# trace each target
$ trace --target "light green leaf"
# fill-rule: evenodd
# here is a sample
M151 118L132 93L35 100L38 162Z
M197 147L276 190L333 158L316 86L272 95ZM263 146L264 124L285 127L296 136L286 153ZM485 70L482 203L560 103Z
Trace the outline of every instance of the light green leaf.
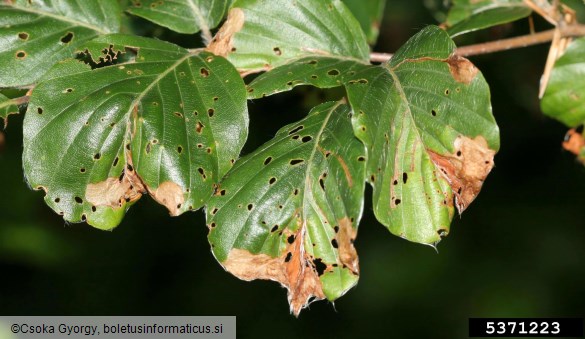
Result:
M524 4L522 0L454 0L453 5L448 14L446 23L447 31L452 37L466 33L518 20L526 17L530 15L531 9Z
M155 23L180 33L191 34L195 33L199 31L208 32L219 24L224 16L229 5L230 1L226 0L167 0L163 1L153 0L132 0L131 6L126 10L130 13L142 17Z
M294 1L282 0L267 1L255 0L236 0L230 11L228 18L208 48L214 54L225 56L241 71L253 71L272 68L297 58L310 55L324 55L337 56L365 63L369 61L369 49L366 38L358 22L341 0L298 0Z
M18 101L15 99L11 99L1 94L0 95L0 118L4 120L4 126L8 125L7 124L7 120L9 115L13 114L17 114L19 112L18 105L17 107Z
M585 38L579 38L572 42L561 58L557 60L551 74L548 85L541 102L542 111L547 115L560 121L570 127L575 127L581 124L585 123Z
M342 0L354 15L359 22L366 35L369 44L374 45L378 37L380 24L384 13L384 8L387 0L370 0L366 1L360 0Z
M50 67L60 60L74 56L74 53L81 44L101 34L118 32L120 24L120 10L117 0L84 1L70 0L12 0L0 3L0 66L0 87L21 86L35 83Z
M199 208L206 202L220 178L232 167L247 136L247 114L245 89L239 74L227 60L207 53L193 54L175 45L151 39L118 35L102 36L84 45L94 59L105 58L113 53L121 56L137 53L130 62L94 69L75 60L60 63L51 70L33 92L24 124L24 148L23 161L26 178L34 189L45 189L47 204L70 222L86 220L95 227L108 229L117 225L131 203L147 192L156 200L167 207L173 216Z
M209 238L215 257L231 273L244 280L267 279L277 281L287 288L292 312L297 315L307 304L310 298L335 300L357 283L359 269L356 251L353 245L362 211L365 177L365 151L363 145L354 137L349 116L351 110L346 104L329 102L314 108L305 119L282 128L273 139L239 161L224 179L207 206Z

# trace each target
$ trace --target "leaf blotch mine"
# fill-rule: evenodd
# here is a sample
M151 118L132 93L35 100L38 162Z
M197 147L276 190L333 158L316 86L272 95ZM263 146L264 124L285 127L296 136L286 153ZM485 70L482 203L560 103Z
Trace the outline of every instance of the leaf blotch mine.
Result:
M206 49L208 51L216 55L226 57L231 53L233 46L233 36L242 29L244 25L245 17L244 11L239 8L233 8L229 11L227 19Z
M166 181L161 184L158 187L154 192L151 192L152 197L158 202L164 206L168 209L171 216L178 216L180 213L180 207L184 202L184 194L182 188L178 184L171 181Z
M479 70L467 59L461 56L453 55L446 60L449 66L450 72L453 78L458 82L466 84L470 84L474 79L479 72Z

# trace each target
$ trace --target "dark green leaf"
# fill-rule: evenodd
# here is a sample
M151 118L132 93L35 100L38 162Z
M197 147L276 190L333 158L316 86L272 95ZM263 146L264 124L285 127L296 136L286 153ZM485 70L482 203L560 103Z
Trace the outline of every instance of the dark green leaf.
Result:
M295 1L281 0L266 1L252 0L236 0L233 5L227 20L208 48L213 53L227 57L241 71L252 71L272 68L296 58L311 55L322 55L337 56L362 62L369 61L369 48L364 34L358 22L341 0L299 0Z
M238 73L227 60L207 53L193 54L175 45L146 38L113 35L101 37L84 45L94 59L102 58L107 60L112 53L122 57L137 53L130 62L90 70L87 65L74 60L61 63L51 70L33 92L24 124L24 168L27 179L33 188L46 190L46 203L72 223L84 220L99 228L112 228L119 223L129 205L147 191L174 215L201 207L212 193L215 185L234 163L246 138L248 121L244 85Z
M561 58L557 60L551 74L547 88L541 102L542 109L545 114L558 120L570 127L575 127L585 122L585 38L580 38L572 42Z
M526 17L530 15L531 9L524 4L522 0L454 0L453 6L449 12L446 24L448 28L447 31L451 36L455 36L466 33L518 20Z
M126 10L130 13L142 17L155 23L180 33L192 34L201 30L208 33L210 29L215 28L221 21L229 5L230 1L226 0L167 0L163 1L153 0L132 0L131 6Z
M387 0L370 0L366 1L360 0L342 0L351 11L359 22L366 35L369 44L374 45L378 37L380 24L384 13L384 8Z
M19 111L16 100L8 98L0 93L0 119L4 119L4 124L6 127L8 116L12 114L17 114Z
M0 66L0 87L21 86L35 83L50 67L60 60L74 56L74 53L81 44L99 35L118 31L120 24L120 11L117 0L84 1L70 0L12 0L0 3Z
M342 103L325 103L313 109L305 119L282 128L273 139L251 154L241 159L228 174L207 206L209 237L215 257L229 271L243 280L270 279L279 282L288 289L291 309L297 315L312 296L323 299L335 300L357 283L359 269L357 255L353 245L362 211L365 177L365 151L363 146L353 135L349 116L350 108Z

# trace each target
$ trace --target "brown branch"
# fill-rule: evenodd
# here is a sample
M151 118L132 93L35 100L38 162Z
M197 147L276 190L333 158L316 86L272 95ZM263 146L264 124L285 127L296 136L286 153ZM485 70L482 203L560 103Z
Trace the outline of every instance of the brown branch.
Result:
M471 56L491 53L530 46L545 43L552 41L554 36L555 28L547 31L511 38L465 46L460 47L456 50L456 54L462 56ZM563 37L572 37L585 36L585 25L578 24L560 28L562 38ZM373 62L387 62L392 56L392 54L382 53L370 53L370 60Z

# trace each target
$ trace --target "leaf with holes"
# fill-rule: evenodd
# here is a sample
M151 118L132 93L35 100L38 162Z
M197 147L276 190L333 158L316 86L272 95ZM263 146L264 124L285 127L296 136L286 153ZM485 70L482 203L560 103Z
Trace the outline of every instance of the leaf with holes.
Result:
M120 9L117 0L84 1L70 0L10 0L0 2L0 71L0 87L21 86L35 83L50 67L60 60L74 56L77 47L98 35L117 32L120 25Z
M383 16L386 0L370 0L366 1L360 0L342 0L359 22L367 38L369 44L373 45L377 40L379 33L380 24Z
M369 49L366 38L358 22L341 0L298 0L294 1L282 0L267 1L253 0L236 0L232 6L226 21L207 49L215 54L225 56L242 72L265 70L281 65L293 59L311 55L332 55L365 63L369 62Z
M163 1L155 0L132 0L130 5L127 10L130 13L142 17L155 23L180 33L191 34L196 33L200 31L207 32L217 26L224 16L231 1L225 0L210 1L208 0L167 0Z
M444 31L435 26L429 26L410 39L394 56L389 63L365 69L354 76L365 81L348 82L347 89L349 100L355 112L353 119L354 132L358 138L364 142L368 151L367 177L373 188L374 211L379 221L388 227L391 232L411 241L427 244L435 244L448 233L453 211L453 195L460 213L475 199L493 165L493 158L499 147L499 131L491 112L489 88L482 75L467 59L454 55L455 45Z
M193 54L175 45L151 39L118 35L99 37L83 46L96 62L111 61L112 55L121 56L135 55L129 62L93 69L75 59L57 64L33 91L24 123L24 149L23 160L26 177L32 187L45 190L47 204L71 222L87 221L98 228L112 228L118 224L129 205L146 192L175 215L201 207L212 193L215 185L234 163L247 136L247 110L244 84L238 73L228 61L209 53Z
M524 4L522 0L454 0L453 5L448 14L446 23L447 31L451 36L455 36L470 32L487 28L494 26L511 22L524 18L530 15L531 9Z
M0 95L0 119L4 119L4 124L6 127L8 119L8 116L12 114L17 114L19 111L17 104L18 106L18 99L11 99L1 94Z
M210 229L209 239L215 256L227 271L244 280L267 279L277 281L287 288L291 311L296 315L306 306L311 298L335 300L357 283L359 269L357 254L353 245L362 211L365 176L365 151L363 145L354 137L349 117L350 109L346 104L329 102L314 108L305 119L282 128L273 139L239 161L224 179L207 206L208 225Z
M556 62L551 74L547 88L541 102L542 109L545 114L562 122L570 127L576 127L581 124L585 123L585 81L583 76L585 75L585 38L579 38L570 44L568 48L563 55Z

